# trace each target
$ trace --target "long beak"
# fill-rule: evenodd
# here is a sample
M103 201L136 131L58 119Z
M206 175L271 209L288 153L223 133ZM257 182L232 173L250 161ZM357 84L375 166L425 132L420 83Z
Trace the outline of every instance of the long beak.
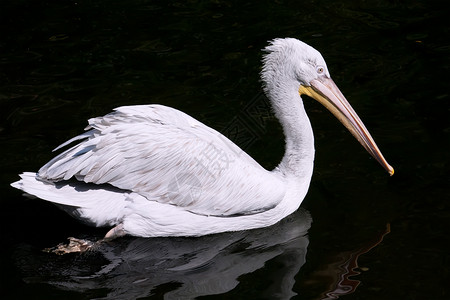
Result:
M375 142L361 120L341 92L332 79L328 78L322 78L320 79L312 80L309 86L300 86L299 91L300 95L305 94L315 99L327 108L352 134L369 153L386 169L391 176L394 174L394 170L387 162L378 148Z

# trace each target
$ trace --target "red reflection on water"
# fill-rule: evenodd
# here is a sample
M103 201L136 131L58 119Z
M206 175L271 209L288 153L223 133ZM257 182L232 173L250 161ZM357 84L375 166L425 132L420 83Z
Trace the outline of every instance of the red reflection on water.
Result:
M337 299L341 296L349 294L354 292L359 285L361 281L354 279L349 278L360 274L358 263L358 259L361 255L366 253L378 245L382 242L384 237L390 232L390 226L389 222L386 226L386 230L375 240L366 246L354 251L344 252L339 255L341 257L340 261L329 267L333 268L337 267L342 271L337 278L336 282L331 286L332 290L326 293L324 298L322 298L323 300L330 299Z

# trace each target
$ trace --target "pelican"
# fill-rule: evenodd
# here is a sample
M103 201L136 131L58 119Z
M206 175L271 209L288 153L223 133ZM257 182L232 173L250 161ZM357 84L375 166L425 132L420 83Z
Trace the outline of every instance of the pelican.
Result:
M121 106L105 116L90 119L85 132L60 145L54 151L73 143L78 142L52 159L37 172L25 172L20 175L21 179L11 185L31 195L54 203L82 222L98 227L103 226L112 228L104 237L109 239L126 235L146 237L199 236L223 232L245 230L270 226L296 211L301 204L307 192L313 172L314 150L313 132L301 96L306 95L320 102L342 123L372 156L392 175L394 171L384 158L365 126L331 78L325 61L319 52L305 43L293 38L273 39L265 49L261 74L263 88L282 127L285 137L285 153L279 165L271 171L265 169L225 136L179 110L161 105Z

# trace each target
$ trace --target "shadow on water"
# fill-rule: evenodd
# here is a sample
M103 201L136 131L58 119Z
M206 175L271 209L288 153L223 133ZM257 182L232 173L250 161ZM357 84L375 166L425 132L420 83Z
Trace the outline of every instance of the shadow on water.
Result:
M14 257L24 276L23 280L30 286L44 284L54 286L63 291L83 294L82 298L123 299L134 299L142 297L163 295L169 299L191 299L200 296L222 294L232 291L248 276L262 276L257 289L246 291L247 295L259 298L264 298L269 295L282 299L290 298L296 294L293 290L296 276L306 261L308 242L307 231L310 227L312 219L307 211L301 210L274 226L265 229L219 234L197 238L123 238L102 244L95 250L81 254L70 254L61 256L42 252L28 245L19 245L15 251ZM277 264L278 269L267 274L266 264Z

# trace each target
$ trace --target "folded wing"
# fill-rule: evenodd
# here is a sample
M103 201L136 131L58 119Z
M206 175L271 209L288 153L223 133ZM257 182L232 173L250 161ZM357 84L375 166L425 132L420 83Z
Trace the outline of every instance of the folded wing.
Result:
M61 181L73 178L87 183L108 184L124 190L139 193L149 200L179 207L197 214L219 216L228 216L257 213L273 208L283 199L285 192L285 184L281 178L264 169L242 150L220 133L208 127L180 111L160 105L123 106L103 117L90 119L86 132L66 142L57 149L77 140L82 141L54 158L39 170L38 177L51 181Z

